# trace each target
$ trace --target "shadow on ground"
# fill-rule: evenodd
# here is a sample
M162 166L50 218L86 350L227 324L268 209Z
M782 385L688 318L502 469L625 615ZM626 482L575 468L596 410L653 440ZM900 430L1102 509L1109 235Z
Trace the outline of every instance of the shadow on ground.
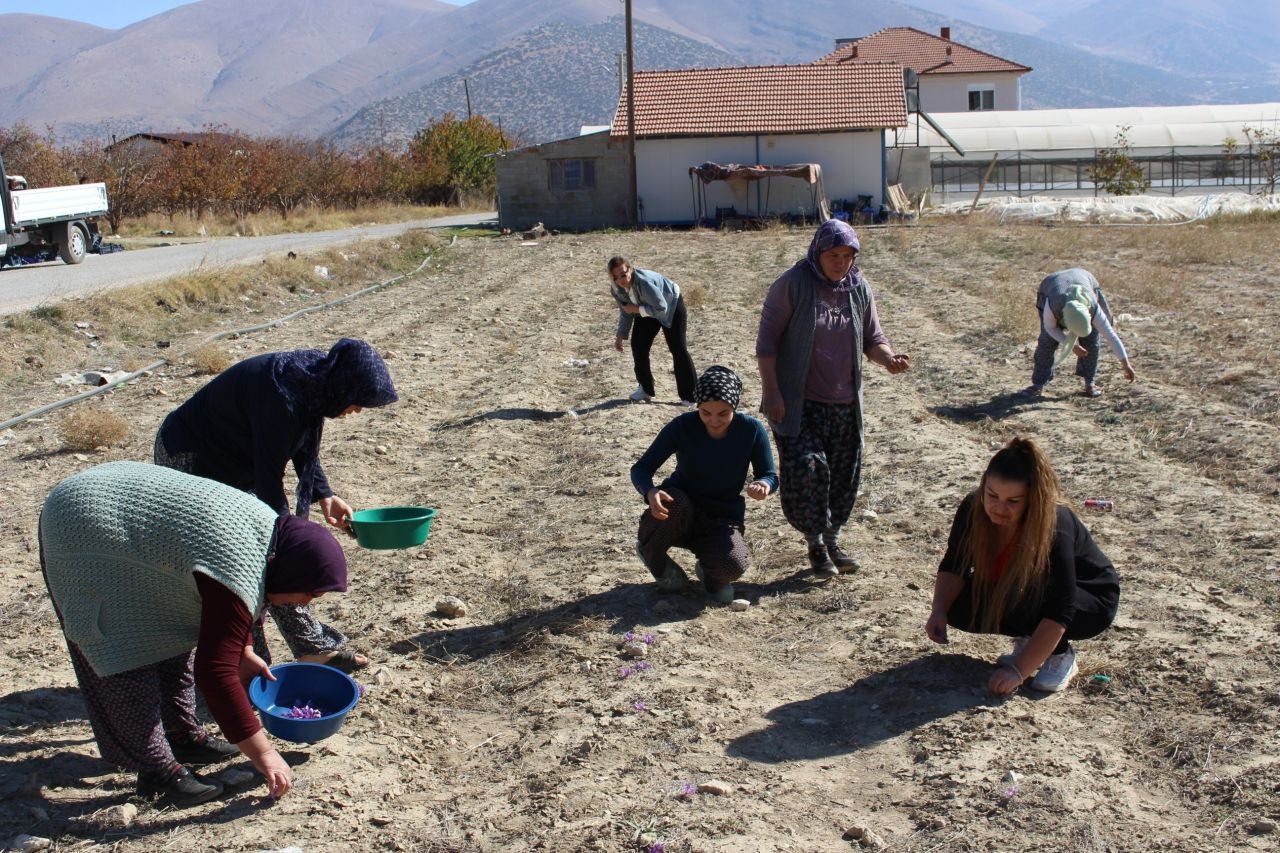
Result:
M871 674L846 687L776 707L766 715L772 721L768 727L743 735L728 744L726 754L764 764L824 758L856 752L960 711L1001 701L985 691L986 679L991 670L990 662L965 655L930 654L878 673Z

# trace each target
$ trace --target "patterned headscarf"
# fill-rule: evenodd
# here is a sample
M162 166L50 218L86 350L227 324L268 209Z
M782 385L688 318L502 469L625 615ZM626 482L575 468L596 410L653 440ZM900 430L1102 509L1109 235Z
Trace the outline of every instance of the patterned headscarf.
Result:
M1088 292L1083 286L1072 286L1068 292L1068 298L1062 310L1062 322L1066 332L1064 344L1056 355L1054 361L1055 367L1063 363L1073 351L1074 346L1080 338L1088 337L1092 331L1091 305Z
M717 364L706 369L698 379L695 388L695 401L698 405L710 401L722 401L728 403L734 410L738 407L743 387L741 379L729 368Z
M323 430L323 418L335 418L351 405L371 408L387 405L399 400L385 362L372 346L362 340L342 338L326 353L320 350L306 349L275 353L271 362L271 375L276 388L295 417L311 421L310 427L299 449L308 461L299 475L296 514L306 516L312 501L313 477Z
M347 588L347 562L343 550L332 534L321 526L298 516L282 516L278 522L273 554L268 563L265 578L265 590L269 593L316 593L332 591L345 592Z
M857 284L859 273L856 263L840 282L830 282L823 271L819 260L822 253L834 248L844 246L852 247L856 254L860 249L860 243L854 229L846 223L837 219L829 219L818 228L811 242L807 255L807 263L820 280L831 285L836 291L852 290Z

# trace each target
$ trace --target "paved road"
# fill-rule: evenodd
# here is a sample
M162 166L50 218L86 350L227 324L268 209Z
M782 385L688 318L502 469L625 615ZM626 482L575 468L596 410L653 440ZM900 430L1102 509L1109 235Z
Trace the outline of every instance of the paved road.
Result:
M75 296L165 279L204 269L250 263L266 257L294 251L300 254L368 239L383 239L417 228L438 228L478 224L497 220L495 211L383 225L319 232L288 234L248 238L220 238L201 242L134 250L106 255L89 255L80 265L70 266L58 260L38 265L0 270L0 314L14 313Z

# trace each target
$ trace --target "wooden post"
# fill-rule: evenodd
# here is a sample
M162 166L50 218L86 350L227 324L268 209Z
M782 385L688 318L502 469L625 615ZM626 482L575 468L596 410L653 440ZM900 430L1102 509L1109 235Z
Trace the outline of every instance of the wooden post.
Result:
M992 159L980 182L980 186L966 215L971 215L982 195L985 187L996 165L999 154L997 152Z
M629 224L633 227L638 226L638 198L637 171L635 151L634 55L633 46L632 0L626 0L625 11L627 82L627 112L628 132L627 149L629 189L628 210Z
M472 119L472 108L471 99L469 91L469 82L467 78L464 78L464 90L466 97L467 112L468 120Z

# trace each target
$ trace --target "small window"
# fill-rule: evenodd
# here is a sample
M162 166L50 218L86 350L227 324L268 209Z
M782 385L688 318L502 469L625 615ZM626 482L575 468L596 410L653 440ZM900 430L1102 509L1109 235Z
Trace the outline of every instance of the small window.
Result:
M566 159L548 161L548 187L552 190L558 190L569 191L595 188L595 172L593 159Z
M994 102L994 88L971 88L968 92L968 107L969 111L989 111L995 109Z

